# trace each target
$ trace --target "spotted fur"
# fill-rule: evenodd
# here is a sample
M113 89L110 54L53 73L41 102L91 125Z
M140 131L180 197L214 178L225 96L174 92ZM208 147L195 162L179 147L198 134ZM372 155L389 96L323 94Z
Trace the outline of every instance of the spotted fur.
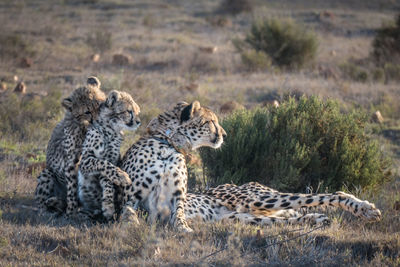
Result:
M302 223L328 223L329 219L324 215L315 213L303 215L294 213L291 217L285 218L281 216L283 211L291 211L306 207L325 206L339 207L350 212L354 215L369 221L378 221L381 217L381 212L372 204L367 201L363 201L350 194L339 192L331 194L302 194L282 193L270 188L255 182L251 182L238 186L231 184L224 184L208 190L204 195L188 194L187 206L185 209L187 218L192 219L201 219L204 221L217 221L221 220L238 221L245 223L266 225L270 225L274 223L289 223L293 224Z
M89 77L87 81L87 85L74 90L71 95L63 100L62 104L66 111L64 118L55 128L53 132L47 147L46 162L46 167L38 177L38 183L35 192L35 198L41 210L46 211L58 212L63 213L66 209L66 213L69 217L77 211L78 204L77 199L77 171L82 149L82 144L84 140L88 126L97 116L100 103L105 100L105 95L100 89L100 81L95 77Z
M152 222L157 219L168 221L178 229L188 232L192 231L187 224L184 211L187 187L187 171L184 154L190 150L205 146L216 148L220 147L226 134L222 127L218 123L216 115L210 110L200 106L200 102L196 101L190 104L183 102L178 103L174 108L160 115L149 124L149 133L143 137L128 150L121 163L121 168L128 173L132 180L132 185L125 199L125 210L122 217L126 217L126 212L137 208L141 203L149 212L149 217Z
M136 130L140 124L140 120L138 116L141 110L128 93L116 91L112 91L107 97L106 103L101 104L98 117L88 129L82 151L82 158L79 167L79 200L81 201L83 212L91 216L95 216L101 213L106 220L111 220L115 214L114 197L121 196L125 187L131 184L131 180L128 174L117 167L120 160L120 148L123 137L122 130Z
M313 213L302 215L299 213L292 211L287 214L278 212L273 215L265 216L255 215L247 212L232 210L222 204L224 203L219 199L210 195L188 193L185 205L185 214L187 219L193 222L201 221L206 222L226 221L231 222L239 222L244 224L259 225L288 224L296 225L297 224L329 224L329 218L323 214Z

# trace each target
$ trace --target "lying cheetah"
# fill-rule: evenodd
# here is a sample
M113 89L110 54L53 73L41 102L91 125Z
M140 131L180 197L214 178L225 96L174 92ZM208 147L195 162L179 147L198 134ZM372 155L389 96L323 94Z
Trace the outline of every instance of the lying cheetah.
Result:
M46 162L46 167L38 177L38 183L35 192L35 198L41 211L64 212L66 208L66 215L71 215L75 213L78 205L77 198L77 168L80 158L82 146L86 133L87 127L97 116L99 106L105 99L105 95L100 89L100 81L95 77L89 77L85 87L81 87L73 91L71 95L62 101L62 105L66 111L64 118L55 128L53 132L47 147Z
M186 187L187 170L185 164L183 155L193 148L193 142L204 133L200 133L203 126L211 122L201 117L189 127L191 131L180 131L182 114L184 114L185 104L178 104L173 110L165 113L150 122L148 127L149 135L143 138L128 151L122 162L122 168L128 172L133 180L130 196L129 204L135 208L142 202L150 213L150 219L153 220L158 217L170 216L171 222L181 229L189 231L186 221L180 222L173 217L177 215L189 220L202 220L208 222L224 220L241 222L250 224L269 225L276 223L286 224L321 223L329 223L329 218L322 214L314 213L302 215L292 210L303 207L328 205L342 208L351 212L355 215L372 221L380 219L380 211L367 201L362 201L351 195L340 192L333 194L298 194L282 193L257 183L250 183L240 186L225 184L209 190L204 194L186 194L186 202L183 197ZM178 205L174 214L174 195L179 196L184 208ZM214 125L216 132L220 131L223 136L227 135L221 127ZM180 186L182 176L185 181L184 186ZM175 191L172 183L180 188Z
M352 195L339 192L332 194L300 194L282 193L257 183L249 183L241 186L237 186L229 184L222 185L208 190L205 195L188 193L184 208L186 219L202 219L205 221L217 221L221 220L238 221L245 223L265 225L270 225L274 223L288 223L292 224L313 223L329 223L329 218L322 214L314 213L302 215L294 210L304 207L319 206L330 206L339 207L348 211L359 217L372 221L376 221L380 219L380 211L367 201L363 201L358 199ZM175 127L180 126L175 121L168 118L160 121L165 121L169 123L159 123L160 120L156 120L149 124L148 129L152 132L175 132ZM182 141L182 135L175 134L174 138L170 138L170 143L176 148L187 147L183 150L190 150L189 142Z
M204 195L188 194L185 209L187 219L195 219L199 218L205 221L215 221L224 220L233 221L237 220L244 223L267 225L275 223L289 223L294 224L307 222L312 223L328 223L329 219L325 215L319 214L310 214L302 215L294 213L294 216L287 218L281 217L282 211L289 210L296 210L304 207L323 206L328 206L339 207L350 212L354 215L369 221L379 221L381 217L381 212L372 204L367 201L363 201L350 194L339 192L331 194L302 194L282 193L255 182L251 182L240 186L229 184L224 184L208 190Z
M125 199L124 211L122 217L129 217L132 209L137 209L140 203L149 211L149 217L152 222L157 218L163 220L168 219L170 223L180 230L191 232L191 228L187 225L184 208L186 199L187 171L184 154L191 150L206 146L214 148L220 147L226 134L224 130L218 123L217 117L211 110L200 106L200 102L196 101L190 104L183 102L178 103L174 108L160 115L150 123L148 129L149 133L143 137L128 150L121 162L121 168L128 173L132 180L132 185Z
M138 116L140 109L128 93L116 91L111 91L107 97L106 102L100 105L98 117L88 129L83 145L81 163L80 161L78 178L79 184L79 197L84 213L96 217L101 209L103 217L108 221L113 218L115 212L114 201L114 196L119 194L114 191L114 186L121 191L120 195L122 198L122 191L127 185L131 185L131 180L126 172L122 171L117 165L120 159L120 148L123 137L122 130L136 130L140 124L140 120Z

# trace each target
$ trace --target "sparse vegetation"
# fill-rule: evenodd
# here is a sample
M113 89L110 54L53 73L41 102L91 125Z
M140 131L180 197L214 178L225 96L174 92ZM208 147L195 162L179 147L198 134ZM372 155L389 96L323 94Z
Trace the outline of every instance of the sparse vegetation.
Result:
M302 97L297 103L293 97L278 108L260 109L238 112L225 119L222 124L227 133L226 141L222 149L215 151L206 149L201 153L210 181L213 185L232 182L236 184L241 184L252 181L257 181L277 189L291 192L304 191L307 185L313 188L329 188L329 191L342 189L344 184L350 188L359 186L366 187L374 187L381 184L390 178L389 163L385 158L376 143L371 141L365 134L366 115L359 111L354 111L348 114L343 114L338 104L332 101L324 102L315 97L308 98Z
M394 64L388 63L384 65L384 69L385 75L387 81L400 81L400 64Z
M61 92L58 90L54 90L45 97L25 97L14 94L7 94L0 99L0 117L2 118L0 122L0 138L13 137L17 142L18 140L31 141L46 140L50 138L50 134L56 123L61 117Z
M35 51L32 45L22 37L20 35L16 34L8 34L0 33L0 57L4 59L14 59L29 56L29 57L35 55Z
M384 65L385 63L400 64L400 14L396 17L396 21L392 24L383 26L382 28L378 29L375 39L373 41L373 55L378 65Z
M111 49L112 45L112 33L108 31L100 30L98 30L93 33L88 34L86 41L86 43L93 51L94 52L103 53Z
M253 9L253 5L251 1L252 0L223 0L218 10L219 12L223 13L227 13L235 15L245 12L251 12Z
M263 20L256 20L252 25L251 30L247 35L245 40L255 51L266 53L271 58L273 63L280 67L295 69L300 68L314 60L316 55L318 44L315 34L297 25L291 21L280 21L276 19L265 19Z
M367 82L369 79L369 74L368 69L361 67L353 63L347 62L345 63L340 65L339 67L341 70L345 78L353 80L359 82Z

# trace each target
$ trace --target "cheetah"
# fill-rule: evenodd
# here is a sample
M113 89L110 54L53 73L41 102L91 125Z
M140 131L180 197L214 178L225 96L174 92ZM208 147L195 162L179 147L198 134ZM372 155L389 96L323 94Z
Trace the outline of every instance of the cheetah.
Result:
M150 122L147 134L140 139L125 154L120 165L123 170L127 172L132 180L132 184L124 198L122 219L136 217L134 210L141 204L149 213L151 223L157 219L167 221L180 231L191 232L191 228L187 225L184 208L186 199L187 183L187 171L185 159L185 154L200 147L208 146L215 149L220 147L226 134L223 128L219 125L217 116L209 109L201 106L197 100L189 104L185 102L180 102L171 109L161 114Z
M70 96L62 100L62 105L66 111L65 115L62 121L58 123L54 130L48 143L46 157L46 167L37 178L38 182L35 192L35 199L41 211L46 211L60 213L64 213L68 216L75 214L78 206L77 197L77 169L80 158L83 143L88 125L97 117L98 109L100 105L105 99L105 95L100 89L100 81L95 77L88 77L86 86L78 88L72 92Z
M128 93L116 91L111 91L107 97L106 101L100 105L99 111L99 115L89 127L83 144L81 161L79 165L78 182L78 194L80 202L82 206L82 212L92 217L95 217L102 211L103 218L107 221L112 220L115 213L114 197L120 195L122 198L122 192L125 187L131 184L131 180L126 172L122 171L117 165L120 160L120 148L123 137L122 130L129 130L133 131L137 129L141 123L138 114L141 112L139 107Z
M328 224L329 220L325 215L316 213L301 215L293 210L307 207L324 206L338 207L350 212L357 217L370 221L379 221L381 217L381 213L379 209L375 208L375 205L367 201L363 201L350 194L342 192L338 192L331 194L304 194L282 193L268 187L255 182L251 182L239 186L232 184L224 184L208 190L203 195L197 194L188 194L185 208L186 218L193 220L199 218L206 222L223 220L234 221L238 221L249 224L270 225L277 223L285 224L320 223ZM291 211L290 218L281 217L285 211Z

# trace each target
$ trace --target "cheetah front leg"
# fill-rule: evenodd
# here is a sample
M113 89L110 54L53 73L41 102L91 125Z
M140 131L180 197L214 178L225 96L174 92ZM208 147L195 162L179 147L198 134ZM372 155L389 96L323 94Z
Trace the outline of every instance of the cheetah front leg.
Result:
M112 219L115 213L114 198L114 184L106 177L100 179L100 183L102 190L102 197L101 201L102 213L106 220L108 221Z
M172 223L179 231L188 232L193 232L193 231L188 225L185 217L184 208L185 196L179 195L174 197L172 201L175 203L175 210L172 211L171 218ZM178 191L174 192L177 193Z
M119 186L125 190L125 187L131 184L131 180L128 174L108 161L96 158L95 156L86 156L82 161L80 166L80 170L84 176L100 175L100 183L102 190L102 203L101 203L103 215L108 221L113 218L115 210L114 201L114 185Z
M165 179L169 188L170 189L166 190L172 192L172 196L171 203L173 204L171 210L171 224L175 226L179 231L188 232L193 232L193 230L188 226L185 215L185 210L184 210L186 198L187 175L187 171L180 171L180 169L185 170L187 168L178 168L173 172L167 172L163 178Z

